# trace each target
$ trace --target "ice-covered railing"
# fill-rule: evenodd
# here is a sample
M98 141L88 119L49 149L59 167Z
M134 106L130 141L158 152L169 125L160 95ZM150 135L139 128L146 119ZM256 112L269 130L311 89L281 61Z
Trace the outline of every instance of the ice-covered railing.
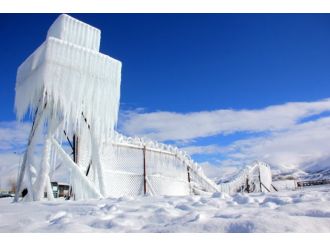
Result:
M263 162L259 161L255 161L249 165L244 168L228 182L218 184L219 190L228 194L232 194L243 191L252 192L261 192L263 191L268 192L273 190L271 185L272 181L271 171L269 165Z
M116 132L113 142L114 145L121 145L129 147L130 146L144 148L148 151L157 153L158 152L171 155L175 157L180 161L180 163L183 167L187 168L187 172L190 180L191 192L201 191L210 192L214 192L218 191L218 186L211 180L205 175L201 167L195 162L191 158L186 152L174 146L161 143L149 140L144 139L139 137L127 137Z

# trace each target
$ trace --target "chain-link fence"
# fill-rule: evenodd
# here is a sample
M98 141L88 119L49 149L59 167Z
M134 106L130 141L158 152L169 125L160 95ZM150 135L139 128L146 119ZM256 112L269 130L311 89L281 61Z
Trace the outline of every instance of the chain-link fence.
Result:
M193 193L212 192L217 191L217 187L214 182L208 179L204 174L200 167L184 152L175 147L151 141L146 141L140 138L134 138L126 137L118 134L110 142L102 143L101 154L100 153L103 170L103 179L105 183L106 191L106 195L116 197L128 195L128 196L145 195L188 195ZM94 164L92 164L93 157L91 155L91 144L88 140L88 132L81 134L80 138L85 140L79 143L78 167L86 174L90 182L99 190L99 180L98 173Z
M272 184L272 180L271 171L269 165L263 162L258 161L254 161L243 169L237 174L231 178L229 182L222 183L218 184L220 191L230 194L234 194L238 192L268 192L273 191Z
M103 155L105 159L103 163L104 167L104 174L107 190L107 195L112 196L132 195L132 196L145 194L152 195L187 195L190 191L190 185L188 179L187 169L173 153L167 152L160 150L152 149L146 146L119 143L115 143L107 147Z
M106 188L102 196L110 196L117 197L121 196L154 195L182 195L210 193L219 191L231 194L239 192L266 192L273 191L272 180L270 168L266 163L256 161L247 166L227 182L218 184L207 178L198 164L191 159L189 155L175 147L151 141L146 141L140 138L136 138L126 137L118 134L109 142L104 142L101 144L100 155L102 166L102 172L99 172L97 167L93 161L98 160L93 157L91 151L92 147L87 131L80 134L80 138L84 140L79 143L78 167L91 183L93 188L87 187L85 182L81 181L81 176L71 176L69 183L73 188L73 192L77 198L87 198L86 193L95 193L95 191L100 191L101 186ZM100 174L102 174L102 179L100 179ZM86 188L82 188L84 183Z

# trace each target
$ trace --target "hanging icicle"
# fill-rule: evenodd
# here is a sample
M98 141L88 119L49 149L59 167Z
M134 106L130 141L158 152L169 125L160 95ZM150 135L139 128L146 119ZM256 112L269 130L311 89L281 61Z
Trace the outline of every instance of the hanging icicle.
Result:
M46 41L19 67L17 75L16 88L15 107L18 119L22 119L24 115L29 109L33 112L39 105L40 95L46 103L47 102L57 116L63 120L63 129L70 130L73 132L79 133L81 126L85 126L84 117L88 120L90 126L98 142L102 136L111 137L115 125L117 121L120 95L121 62L98 52L100 39L100 31L67 15L61 15L54 23L49 30Z

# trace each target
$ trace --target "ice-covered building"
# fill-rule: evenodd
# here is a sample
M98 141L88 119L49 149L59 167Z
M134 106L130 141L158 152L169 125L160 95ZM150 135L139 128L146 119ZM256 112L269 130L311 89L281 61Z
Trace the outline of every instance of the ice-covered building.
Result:
M117 120L120 96L121 68L121 62L100 52L101 31L67 15L60 15L50 27L45 40L20 66L17 71L15 107L18 119L22 119L26 113L30 112L34 120L20 170L17 186L16 202L23 187L28 189L26 200L40 200L46 190L48 198L52 199L52 194L51 182L53 173L59 165L64 166L69 177L74 199L99 198L110 196L134 195L183 195L210 192L235 190L238 184L219 186L205 176L200 167L185 153L174 147L138 138L125 137L114 131ZM33 159L34 149L36 145L36 135L44 131L43 151L41 161L37 162Z

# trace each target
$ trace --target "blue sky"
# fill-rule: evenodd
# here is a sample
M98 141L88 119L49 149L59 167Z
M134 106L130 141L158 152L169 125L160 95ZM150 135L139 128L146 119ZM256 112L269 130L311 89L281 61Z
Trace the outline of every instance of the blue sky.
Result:
M288 167L326 162L330 161L330 144L325 140L330 136L328 126L329 119L330 65L330 15L326 14L73 14L71 15L102 30L101 51L123 62L119 130L130 135L140 135L178 145L190 152L197 161L221 165L232 165L241 164L256 158L260 158L275 165L281 164ZM0 50L0 81L1 115L0 134L18 130L10 128L10 123L16 119L13 108L16 70L19 64L43 42L49 27L58 14L0 14L1 41ZM2 148L2 152L12 152L18 147L14 144L9 148ZM8 134L0 144L7 143ZM290 148L285 147L284 143L292 143ZM301 146L302 142L309 144Z

